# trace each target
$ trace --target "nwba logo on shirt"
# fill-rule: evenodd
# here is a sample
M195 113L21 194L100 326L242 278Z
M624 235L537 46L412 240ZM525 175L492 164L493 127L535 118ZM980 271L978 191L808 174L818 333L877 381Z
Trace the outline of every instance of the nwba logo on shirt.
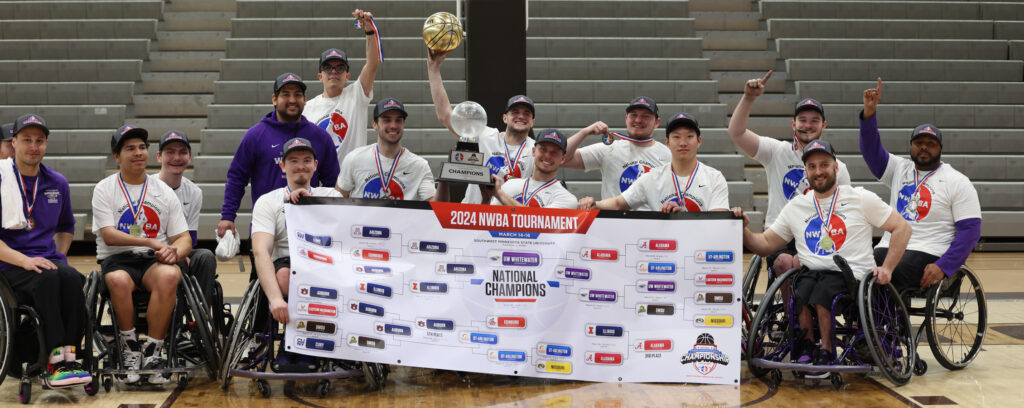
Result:
M915 195L915 186L911 184L903 187L898 193L896 209L903 218L908 221L917 221L924 220L929 213L933 202L933 194L927 186L922 185Z
M336 147L340 147L344 141L349 127L347 121L341 113L336 111L329 116L320 120L317 124L317 126L326 131L331 137Z
M805 176L805 170L802 168L795 168L788 171L783 177L782 183L783 193L787 200L790 200L800 194L806 194L811 188Z
M142 236L148 238L156 238L161 225L160 219L156 212L150 207L143 205L142 210L137 219L133 221L131 211L127 210L122 214L117 223L116 229L127 234L131 234L131 227L134 225L141 225Z
M641 176L651 170L651 166L642 163L638 163L630 166L625 169L620 176L619 182L620 192L624 192Z
M363 191L362 198L375 199L381 199L404 200L404 193L400 185L395 180L391 180L389 184L389 188L386 193L382 187L382 183L379 178L375 178L368 182Z
M817 216L808 223L804 233L805 245L816 255L824 256L830 255L840 250L846 239L847 230L844 222L836 215L832 215L827 229L822 227L823 221Z
M681 207L685 208L687 212L701 212L700 205L688 196L684 197L685 204L680 203L677 196L674 196L666 202L673 202Z
M486 161L485 165L490 171L491 175L498 175L507 170L505 157L493 155ZM515 170L510 173L506 173L503 177L503 181L507 181L512 178L521 178L521 166L515 166Z

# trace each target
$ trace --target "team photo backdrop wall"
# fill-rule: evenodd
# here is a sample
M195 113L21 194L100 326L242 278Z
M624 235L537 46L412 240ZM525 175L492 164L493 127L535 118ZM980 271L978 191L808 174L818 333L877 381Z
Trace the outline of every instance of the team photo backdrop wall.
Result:
M585 211L439 203L313 198L285 208L292 266L286 346L290 351L322 357L484 373L609 382L674 382L738 384L740 372L740 283L742 279L742 222L727 213L664 214Z

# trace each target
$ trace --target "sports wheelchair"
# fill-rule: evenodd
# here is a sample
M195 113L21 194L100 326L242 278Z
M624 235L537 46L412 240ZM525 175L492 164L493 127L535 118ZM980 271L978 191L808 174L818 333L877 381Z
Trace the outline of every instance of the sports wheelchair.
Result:
M23 405L31 402L32 379L43 376L48 362L48 352L43 345L45 344L43 329L39 315L24 299L20 299L11 288L6 278L0 275L0 384L9 375L20 379L18 399ZM96 372L90 345L86 340L85 348L81 350L83 358L83 366L92 373ZM90 396L96 395L99 388L98 378L94 375L92 382L84 385L85 392ZM84 326L85 333L92 333L92 324L88 320Z
M950 370L959 370L969 365L979 355L987 330L987 302L984 290L976 273L966 266L962 266L957 272L923 291L916 288L901 291L901 296L910 316L923 318L915 336L915 344L919 344L922 334L926 334L928 343L933 355L940 365ZM914 368L914 374L923 375L927 370L927 364L919 358Z
M177 387L184 389L189 384L191 371L203 368L211 379L216 379L219 372L222 345L216 326L208 314L210 307L206 304L198 283L192 274L182 273L168 332L164 345L168 367L155 370L128 370L124 367L114 308L110 304L110 300L102 274L94 270L88 277L85 285L88 314L94 322L95 329L92 333L92 343L95 350L95 360L98 365L95 378L101 377L101 382L105 391L110 392L115 377L122 378L131 372L143 376L155 374L176 377ZM139 332L148 331L145 316L149 293L140 289L133 293L136 327ZM110 322L104 323L105 310ZM143 379L135 384L144 384Z
M278 330L278 324L269 311L269 303L261 288L254 266L250 275L250 282L235 315L224 350L223 363L220 373L221 388L225 390L230 386L233 377L251 378L263 398L271 396L271 388L267 380L317 380L316 391L321 398L327 396L331 388L331 379L349 378L362 376L371 389L378 389L383 386L390 370L386 364L324 359L319 360L318 369L314 372L278 372L273 362L276 357L275 342L284 342L284 332ZM250 255L251 265L255 265L254 258Z
M749 367L755 376L762 377L768 374L771 386L781 383L783 370L792 370L797 377L802 377L811 372L825 373L834 387L839 388L845 383L841 373L868 373L876 368L895 385L902 385L910 380L916 360L916 346L908 314L900 296L891 285L878 285L871 274L858 283L845 260L838 255L833 257L846 279L847 292L836 297L831 304L832 345L839 350L830 365L817 365L788 362L805 330L817 331L817 327L800 328L793 299L784 299L781 290L783 285L793 280L801 270L792 269L773 280L758 308L751 325L746 343Z

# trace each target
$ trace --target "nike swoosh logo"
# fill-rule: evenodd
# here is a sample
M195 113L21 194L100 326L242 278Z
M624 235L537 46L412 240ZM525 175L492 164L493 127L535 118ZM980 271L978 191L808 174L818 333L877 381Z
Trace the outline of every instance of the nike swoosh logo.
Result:
M702 188L708 186L706 185L698 185L698 188Z
M849 203L841 203L840 206L842 207L847 205Z
M274 144L270 146L272 147L270 148L276 148L281 145L279 144Z
M410 172L403 172L400 174L405 175L413 174Z

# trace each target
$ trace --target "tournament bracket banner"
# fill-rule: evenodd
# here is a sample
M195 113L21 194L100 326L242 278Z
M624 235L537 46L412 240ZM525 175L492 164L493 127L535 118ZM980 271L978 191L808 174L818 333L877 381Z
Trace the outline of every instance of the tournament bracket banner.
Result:
M299 205L285 205L292 269L288 303L291 320L286 331L286 348L291 351L321 357L495 374L610 382L673 382L738 384L740 373L740 301L742 224L729 213L688 213L668 215L650 212L583 211L460 204L326 198L303 198Z

